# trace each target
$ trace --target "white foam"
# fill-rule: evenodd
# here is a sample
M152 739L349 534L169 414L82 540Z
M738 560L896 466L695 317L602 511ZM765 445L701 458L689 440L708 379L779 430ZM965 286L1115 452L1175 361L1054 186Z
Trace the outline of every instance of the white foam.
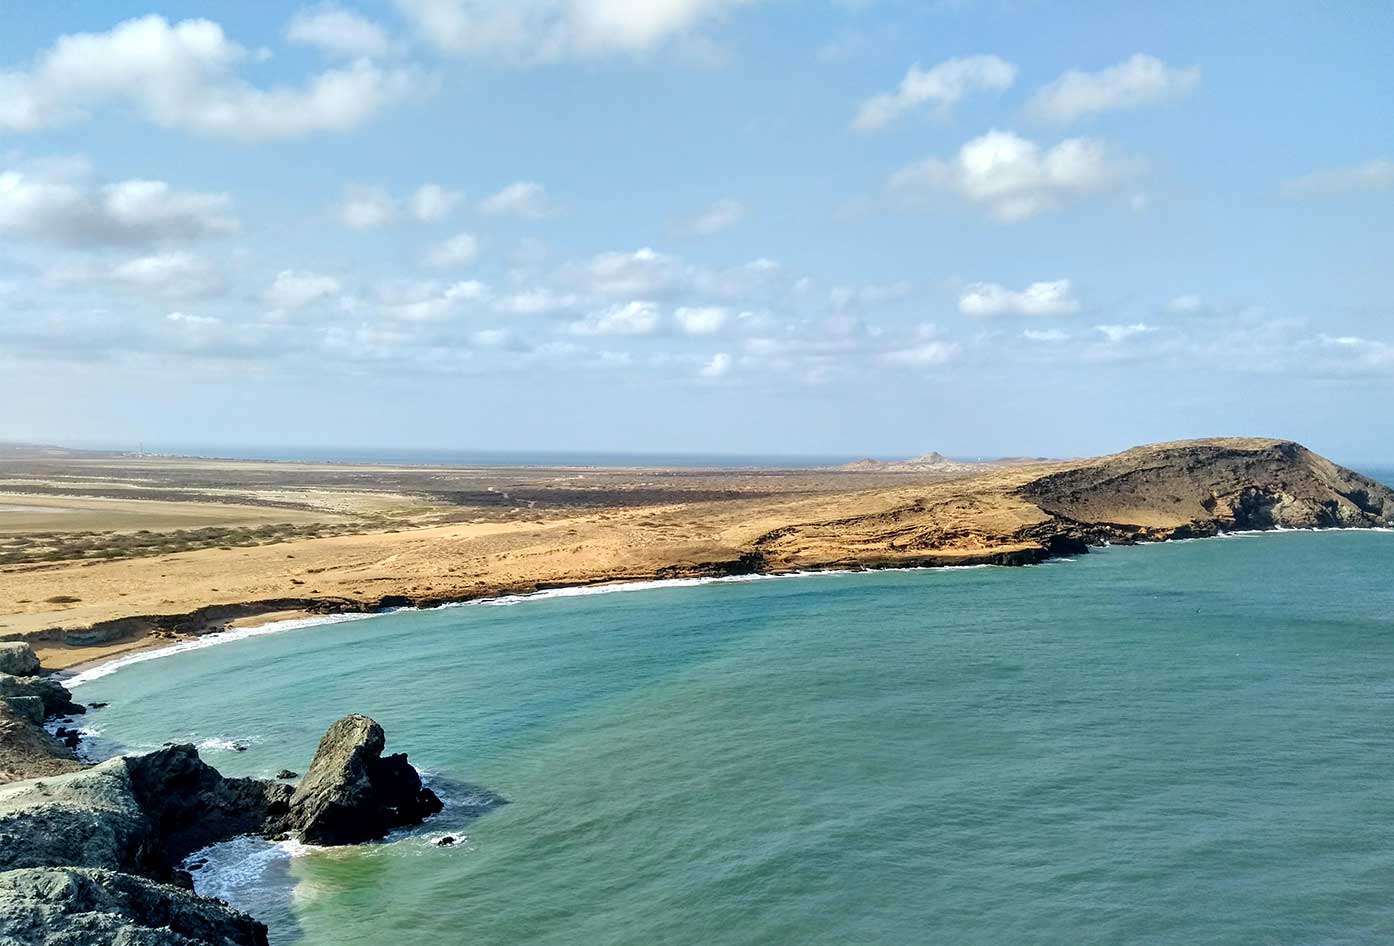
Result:
M196 894L222 899L234 904L245 900L247 890L259 884L268 870L279 862L302 856L320 849L293 839L276 842L253 836L242 836L218 843L190 854L184 861L185 865L202 860L207 864L192 873Z
M64 685L70 689L109 675L125 667L164 657L251 638L314 626L340 623L372 617L372 613L350 613L291 619L267 623L256 627L240 628L203 635L194 639L126 655L79 672L63 680Z

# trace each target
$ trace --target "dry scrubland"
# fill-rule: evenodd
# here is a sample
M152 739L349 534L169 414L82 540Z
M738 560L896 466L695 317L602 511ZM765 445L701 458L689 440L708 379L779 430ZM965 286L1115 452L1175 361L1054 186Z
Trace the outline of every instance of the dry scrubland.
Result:
M1251 439L1155 445L1096 460L1022 461L994 465L861 463L848 470L513 469L407 467L136 458L60 451L12 449L0 457L0 638L29 638L53 668L151 644L163 637L306 611L363 610L387 604L430 603L571 583L830 567L1032 562L1100 540L1134 541L1248 526L1378 524L1394 518L1394 494L1289 442Z

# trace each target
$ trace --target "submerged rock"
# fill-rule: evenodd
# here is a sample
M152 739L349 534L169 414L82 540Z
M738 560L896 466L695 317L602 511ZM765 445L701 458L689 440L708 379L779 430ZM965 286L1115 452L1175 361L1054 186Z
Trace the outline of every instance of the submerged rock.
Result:
M299 778L299 774L289 769L282 769L274 776L279 780L293 780Z
M435 794L421 785L420 777L403 753L382 757L385 740L383 729L370 718L355 713L334 723L323 737L307 772L292 796L286 825L308 843L332 845L357 843L382 837L395 828L417 823L444 807Z
M24 642L0 642L0 673L22 676L31 676L37 674L40 668L40 661L29 644Z
M200 897L186 890L123 873L97 869L60 867L19 869L0 873L0 931L6 946L73 946L104 943L142 946L267 946L267 928L261 923L217 900Z

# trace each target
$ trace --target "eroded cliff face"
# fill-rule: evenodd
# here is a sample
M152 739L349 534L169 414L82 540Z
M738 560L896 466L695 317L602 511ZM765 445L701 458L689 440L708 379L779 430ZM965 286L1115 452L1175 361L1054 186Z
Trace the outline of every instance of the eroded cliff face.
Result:
M1105 457L1002 472L926 487L921 495L872 513L827 520L790 524L762 535L755 541L756 570L848 566L991 564L1029 564L1057 555L1079 553L1091 545L1213 535L1221 532L1249 529L1394 526L1394 490L1340 466L1290 441L1233 437L1148 445Z
M1057 520L1088 526L1135 526L1145 530L1189 529L1200 533L1241 529L1365 527L1394 524L1394 491L1364 476L1341 467L1291 441L1243 440L1202 440L1143 446L1032 480L1020 488L1017 494Z

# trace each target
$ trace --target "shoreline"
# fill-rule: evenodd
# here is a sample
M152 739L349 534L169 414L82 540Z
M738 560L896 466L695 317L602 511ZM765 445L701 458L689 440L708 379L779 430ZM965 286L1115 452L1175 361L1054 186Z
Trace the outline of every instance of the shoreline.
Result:
M373 609L318 612L307 610L269 610L234 620L223 626L173 640L145 635L146 644L71 665L54 671L54 677L70 689L114 673L127 666L194 650L291 631L358 621L401 611L433 611L465 606L506 606L531 600L753 581L873 573L1021 567L1073 561L1073 556L1103 549L1152 546L1217 539L1269 536L1275 534L1349 532L1394 533L1394 527L1359 527L1237 529L1208 535L1139 540L1127 543L1103 543L1068 552L1054 553L1044 550L1031 561L989 561L958 564L926 564L892 565L861 564L740 573L665 577L609 577L586 582L564 583L524 590L508 590L436 601L393 605Z

